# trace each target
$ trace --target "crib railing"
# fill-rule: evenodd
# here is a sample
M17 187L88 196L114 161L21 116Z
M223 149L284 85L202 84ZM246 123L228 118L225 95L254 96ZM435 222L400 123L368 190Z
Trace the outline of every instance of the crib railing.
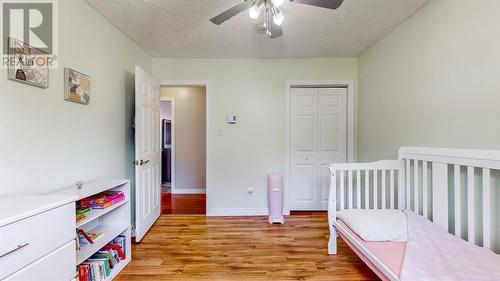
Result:
M328 207L328 217L330 229L330 238L328 244L328 250L329 254L335 254L337 250L336 247L336 232L334 226L337 210L352 209L387 209L404 208L404 190L398 190L398 178L400 178L400 170L401 162L398 160L381 160L381 161L366 163L331 163L329 167L331 174L331 178Z
M330 239L327 247L330 254L336 253L336 232L334 226L337 211L349 208L378 209L408 209L431 220L458 237L480 246L486 247L500 253L497 222L499 217L497 210L499 204L497 197L500 187L500 150L480 150L410 147L401 147L398 160L385 160L368 163L359 163L333 164L329 166L331 173L331 182L328 209L328 214L330 229Z
M359 209L392 209L396 208L401 204L397 204L398 198L397 184L400 165L400 160L382 160L377 162L365 163L348 163L336 164L334 163L330 165L330 170L332 174L331 182L330 203L334 203L335 209L339 210L356 208Z
M406 194L406 208L431 220L446 229L451 233L469 242L495 250L494 243L496 229L494 220L498 218L495 211L495 185L499 186L497 180L500 170L500 150L474 150L458 149L402 147L399 152L399 157L402 162L403 171ZM497 247L496 251L500 252Z

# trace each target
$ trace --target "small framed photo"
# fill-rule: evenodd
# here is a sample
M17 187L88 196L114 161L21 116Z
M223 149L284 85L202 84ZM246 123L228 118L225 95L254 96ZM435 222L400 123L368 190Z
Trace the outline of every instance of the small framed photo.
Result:
M48 54L17 39L9 37L8 42L8 55L9 59L8 74L8 79L24 83L41 88L48 88L49 82Z
M74 70L70 68L65 68L65 91L64 89L65 95L65 100L82 104L86 105L90 103L91 83L90 76L84 74L80 72Z

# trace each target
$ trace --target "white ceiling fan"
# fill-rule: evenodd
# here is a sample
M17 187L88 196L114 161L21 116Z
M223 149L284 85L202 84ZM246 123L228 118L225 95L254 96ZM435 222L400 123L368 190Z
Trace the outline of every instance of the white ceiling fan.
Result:
M223 23L238 14L248 9L250 18L257 19L262 13L264 16L264 20L263 27L265 31L272 39L280 37L283 33L282 24L284 20L284 16L279 7L287 0L243 0L242 2L214 17L209 20L213 23L219 25ZM343 0L288 0L291 2L330 9L338 9L343 2Z

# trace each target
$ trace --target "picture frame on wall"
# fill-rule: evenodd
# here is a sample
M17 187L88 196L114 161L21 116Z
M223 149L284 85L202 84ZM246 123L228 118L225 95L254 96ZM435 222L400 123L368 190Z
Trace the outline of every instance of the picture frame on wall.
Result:
M9 36L8 41L8 56L9 60L8 69L8 79L45 89L49 87L49 55L45 52L37 48L31 46L18 39Z
M86 105L90 104L91 86L91 78L87 75L75 70L69 68L65 68L64 71L65 86L64 90L65 96L65 100Z

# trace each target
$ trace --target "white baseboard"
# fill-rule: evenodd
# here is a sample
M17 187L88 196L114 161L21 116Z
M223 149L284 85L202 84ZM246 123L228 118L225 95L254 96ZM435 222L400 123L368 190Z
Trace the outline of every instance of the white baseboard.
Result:
M268 209L266 208L222 208L220 209L207 209L207 213L206 211L207 216L267 216L268 214Z
M206 189L202 188L176 188L172 190L172 194L204 194L206 193Z

